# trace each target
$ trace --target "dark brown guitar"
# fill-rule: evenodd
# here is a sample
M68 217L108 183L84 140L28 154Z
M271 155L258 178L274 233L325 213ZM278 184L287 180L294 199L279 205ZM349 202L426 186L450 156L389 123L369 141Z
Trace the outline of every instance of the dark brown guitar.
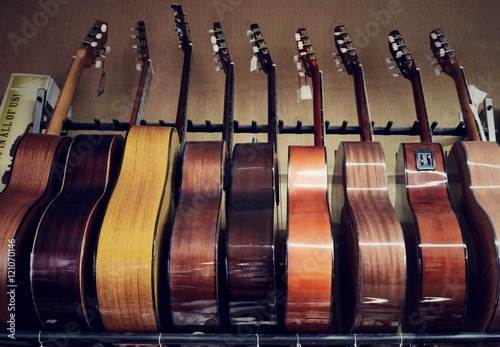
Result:
M443 71L454 80L467 135L467 141L456 142L452 147L449 156L448 174L451 182L459 182L452 187L452 197L458 211L464 216L468 226L466 238L469 253L470 267L468 282L468 301L464 321L462 327L462 331L500 331L500 308L498 304L500 272L498 243L500 228L500 162L500 148L497 143L481 141L481 126L476 121L467 83L463 69L459 64L450 43L441 29L430 32L430 45L433 53Z
M346 70L353 77L361 142L341 142L336 154L332 198L334 219L338 224L340 219L340 229L336 229L335 242L337 251L336 264L336 293L340 309L335 328L344 333L369 333L396 332L400 323L405 296L406 269L404 236L400 223L388 197L386 167L384 153L380 143L374 142L362 65L359 61L354 46L345 26L337 26L334 30L336 47Z
M276 297L275 242L277 236L276 201L277 172L276 143L276 87L275 66L258 25L251 24L249 33L257 66L268 74L268 143L256 143L235 144L233 152L233 162L231 176L231 186L227 211L226 242L226 265L230 322L233 327L244 326L246 331L258 331L276 327Z
M297 49L306 74L311 77L313 94L314 146L290 146L288 154L288 184L286 254L286 293L285 316L286 330L290 333L325 333L329 331L332 313L332 298L333 264L334 259L332 234L327 187L327 158L324 143L324 130L322 104L321 72L306 29L300 27L296 34Z
M60 192L47 208L38 226L32 253L31 272L31 282L34 300L38 315L45 328L51 330L64 330L67 323L72 321L80 329L102 330L102 324L97 307L97 296L94 278L94 259L97 238L106 205L117 177L123 153L124 139L121 135L79 135L73 138L64 170L63 185ZM149 57L145 24L142 20L136 27L138 44L134 46L140 55L142 71L131 117L131 124L135 125L143 115L151 79L148 71Z
M232 123L233 77L234 65L231 61L220 24L214 22L212 39L215 51L219 54L226 76L226 86L224 114L224 128L222 141L185 142L182 154L181 181L180 197L173 223L170 243L168 280L169 284L172 323L177 331L198 331L209 332L218 331L221 327L219 278L220 274L220 243L223 239L221 232L224 170L226 157L226 147L231 145L225 140L232 136L227 131ZM191 54L191 45L186 28L182 10L178 9L176 13L180 18L177 22L181 35L181 46L186 54ZM186 98L181 98L178 115L185 117ZM189 75L182 74L181 95L189 81ZM191 60L185 57L184 64L190 64ZM184 65L183 72L189 69Z
M17 329L36 329L39 325L32 298L30 284L30 256L37 225L47 206L59 192L63 182L64 170L71 138L59 136L81 74L84 69L92 66L103 52L107 36L108 23L96 21L78 50L72 64L65 83L45 134L27 134L21 138L16 151L12 168L12 175L7 187L0 195L0 231L0 271L3 275L0 281L0 325L5 328L13 326Z
M407 292L402 324L403 332L458 332L464 316L467 293L467 252L457 214L450 200L444 152L440 144L432 142L432 132L429 126L420 73L407 46L399 32L395 30L388 36L390 52L403 77L411 82L417 118L420 131L420 143L402 143L397 154L396 170L397 180L397 212L405 233L407 264Z

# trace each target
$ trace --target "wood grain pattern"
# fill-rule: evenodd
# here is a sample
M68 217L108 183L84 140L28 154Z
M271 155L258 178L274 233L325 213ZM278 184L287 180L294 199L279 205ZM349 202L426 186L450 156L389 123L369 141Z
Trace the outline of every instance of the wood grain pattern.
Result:
M332 206L342 206L340 221L340 230L336 230L335 244L338 256L336 262L336 280L339 284L335 294L340 298L339 303L340 312L336 329L343 332L395 332L399 325L404 301L406 276L405 244L401 227L387 195L386 167L382 148L378 142L341 142L336 157L335 176L342 178L343 193L336 196L332 201Z
M286 317L286 327L288 332L315 333L328 333L331 317L333 270L333 245L332 241L330 216L326 190L327 180L326 151L323 146L306 147L289 146L287 227L286 282L287 286Z
M106 206L117 176L122 157L124 138L119 135L98 135L79 135L73 138L70 147L64 168L63 184L60 191L47 207L38 225L32 250L30 275L33 298L39 319L47 330L64 330L68 322L73 322L81 330L93 329L102 330L99 314L97 310L93 270L97 236Z
M161 306L158 300L163 288L161 282L167 272L166 263L160 259L167 241L165 238L168 233L168 222L173 208L172 199L172 171L178 148L178 138L174 128L162 127L135 126L130 128L126 140L124 156L117 182L107 207L98 240L95 270L99 310L106 330L121 332L151 332L160 330L159 318Z
M16 295L16 328L35 329L39 326L32 298L29 279L30 255L37 224L47 205L60 190L65 160L70 140L62 137L36 134L25 134L21 140L15 154L10 182L0 196L0 227L2 231L0 235L0 248L4 261L0 262L0 292L0 308L1 326L5 328L10 317L10 312L8 311L9 297L7 293L12 288L8 288L8 261L9 240L15 240L15 283L18 288L14 288Z
M186 143L183 156L181 192L173 223L169 255L169 268L168 272L172 318L173 323L177 330L186 331L193 329L204 331L215 331L220 328L219 295L218 284L219 280L219 253L221 238L222 191L225 151L225 144L219 140L211 142L190 142Z
M453 146L448 158L450 179L457 185L453 197L455 205L463 212L469 228L467 233L469 249L471 254L469 258L472 262L469 281L469 301L463 325L467 331L500 331L500 317L498 303L499 279L499 256L500 252L497 243L500 226L500 207L498 203L500 196L500 147L494 142L457 142Z

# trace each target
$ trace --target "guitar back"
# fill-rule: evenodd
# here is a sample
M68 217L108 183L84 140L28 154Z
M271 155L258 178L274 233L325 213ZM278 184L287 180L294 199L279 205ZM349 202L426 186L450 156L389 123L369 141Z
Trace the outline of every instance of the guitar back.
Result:
M98 304L104 326L107 331L124 332L157 332L161 323L159 318L162 305L160 297L165 285L162 281L167 271L165 259L161 258L162 254L166 254L168 223L174 207L172 201L172 172L179 145L179 141L174 128L166 127L132 126L127 134L123 159L118 178L106 210L98 239L95 266Z
M452 198L457 209L461 210L467 221L468 227L468 244L475 246L468 248L470 253L471 269L469 276L469 301L463 325L468 331L500 331L500 308L498 304L500 273L499 255L500 251L497 244L500 227L500 207L498 203L500 199L500 147L494 142L471 142L458 142L453 145L448 158L448 164L450 181L454 183Z
M34 329L39 326L29 284L30 264L30 256L37 225L47 205L59 191L62 184L63 170L70 139L61 137L36 134L27 134L22 137L15 154L10 181L7 187L0 195L0 225L2 232L0 236L0 244L3 260L0 264L0 294L0 308L1 326L7 328L10 317L8 292L14 290L16 301L15 310L16 324L17 328ZM14 269L9 259L11 254L15 263ZM18 287L8 287L11 285L18 285Z
M116 179L121 162L124 138L119 135L77 135L72 140L64 168L63 186L58 194L50 203L45 210L37 228L31 256L31 284L34 303L41 322L47 330L63 330L68 322L74 322L81 330L100 329L100 319L96 306L96 299L93 266L97 236L104 211Z

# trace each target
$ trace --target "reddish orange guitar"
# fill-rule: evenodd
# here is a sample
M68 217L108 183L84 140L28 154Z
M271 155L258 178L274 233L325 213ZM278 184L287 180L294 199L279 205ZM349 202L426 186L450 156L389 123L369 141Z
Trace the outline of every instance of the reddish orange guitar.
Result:
M336 260L336 288L341 314L337 316L336 328L344 333L357 332L396 332L400 323L405 295L406 274L405 245L401 226L388 196L386 168L384 153L381 144L373 141L373 131L368 106L363 68L348 32L345 26L339 26L334 29L336 47L347 72L353 76L361 142L341 142L336 155L332 200L335 221L340 218L340 230L336 230L335 243L338 250Z
M300 59L308 76L312 79L313 94L314 146L290 146L288 154L288 182L286 256L286 305L285 309L286 331L293 333L328 333L332 314L333 248L332 233L327 188L327 167L326 150L324 146L324 130L322 110L321 73L306 29L300 27L296 34L297 47Z
M430 45L433 53L443 71L453 79L455 85L466 130L467 141L461 141L454 144L449 155L448 173L451 178L457 176L460 184L452 187L453 199L457 208L467 220L468 230L466 237L471 265L468 281L468 289L469 301L467 306L462 330L469 331L500 331L500 308L498 304L500 289L499 283L500 277L500 269L499 260L500 252L498 244L500 229L500 148L497 143L481 141L480 130L482 129L475 116L465 75L445 34L440 28L430 33Z
M432 132L429 127L420 73L407 46L399 32L395 30L389 34L389 49L403 77L411 82L420 133L420 143L401 143L397 157L397 212L405 232L408 271L407 282L407 292L402 325L404 331L429 332L458 332L464 316L467 293L467 282L468 262L466 248L457 214L451 203L449 195L444 153L440 143L432 143Z

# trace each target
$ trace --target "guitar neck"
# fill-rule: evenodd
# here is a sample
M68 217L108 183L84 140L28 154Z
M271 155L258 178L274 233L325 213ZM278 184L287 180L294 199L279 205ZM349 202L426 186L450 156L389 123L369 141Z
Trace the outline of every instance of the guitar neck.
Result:
M131 126L139 124L144 117L152 78L153 74L153 70L152 65L149 59L142 68L135 100L131 116L129 125Z
M185 139L185 130L187 119L187 108L189 89L190 74L191 70L192 56L192 45L190 42L185 49L184 56L182 74L179 96L178 103L177 113L175 126L179 135L180 143L181 151L184 147Z
M268 143L275 143L275 151L277 151L277 145L276 147L277 139L278 128L277 117L277 100L276 81L276 77L275 73L276 69L276 65L273 63L269 70L268 75L268 128L269 126L268 135Z
M224 108L223 127L222 140L226 143L227 149L227 157L230 161L232 157L233 139L233 114L234 86L234 63L232 62L227 66L227 70L225 76Z
M467 136L469 141L480 141L480 138L474 115L471 108L472 102L469 92L468 87L467 81L462 67L460 67L461 76L453 76L459 101L462 114L466 130Z
M315 69L312 73L311 80L312 78L313 100L313 111L314 133L314 146L324 146L324 133L323 110L322 85L322 73L319 69Z
M85 50L79 49L76 56L73 60L69 72L53 113L53 114L50 118L46 133L50 135L60 135L62 131L64 121L66 118L74 96L75 94L78 82L85 67Z
M367 96L366 89L363 67L361 64L358 64L353 72L353 76L355 93L357 112L361 140L365 142L369 142L373 141L373 130L371 122Z
M420 71L417 67L414 74L410 80L411 81L414 101L416 112L417 118L419 122L420 132L420 138L421 142L428 143L432 142L432 132L429 126L428 117L425 102L422 84L420 73Z

